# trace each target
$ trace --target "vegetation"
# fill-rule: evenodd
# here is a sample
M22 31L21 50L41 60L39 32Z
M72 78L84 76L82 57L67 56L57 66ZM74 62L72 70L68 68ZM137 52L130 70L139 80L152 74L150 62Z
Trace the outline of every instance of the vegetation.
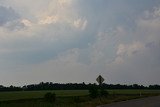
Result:
M99 89L95 87L90 87L89 92L89 96L92 98L103 97L107 97L109 95L108 91L102 88Z
M55 93L47 92L44 96L45 101L53 103L51 102L55 102L56 98L56 94Z
M43 82L39 84L34 84L21 87L17 87L13 86L8 87L0 86L0 107L51 107L95 107L98 105L109 103L137 98L150 96L159 95L160 95L159 85L151 85L147 87L135 84L133 85L122 85L116 84L118 85L106 84L102 84L100 88L97 84L87 84L83 83L77 84L78 83L72 84L63 84L43 83Z
M13 86L7 87L0 85L0 92L5 91L30 91L45 90L87 90L91 87L95 87L97 88L99 87L95 84L85 84L84 82L82 83L72 83L62 84L49 82L43 83L45 82L42 82L38 84L33 84L20 87L17 87ZM147 87L147 86L140 85L136 84L130 85L126 85L114 84L116 85L111 84L107 84L103 83L101 87L104 89L151 89L158 90L160 89L160 85L151 85Z
M67 97L80 96L84 96L88 95L88 90L48 90L44 91L24 91L8 92L0 92L0 101L16 100L23 99L33 99L31 98L35 99L39 98L43 98L45 94L49 92L54 93L55 93L57 97Z
M109 94L107 90L101 89L100 92L100 96L103 97L107 97Z
M104 96L99 97L95 98L91 98L89 95L89 91L87 90L62 90L44 91L27 91L9 92L0 92L0 107L41 107L95 107L98 105L115 102L120 101L143 97L156 95L160 95L160 90L145 90L140 89L136 90L107 90L108 94L109 93L106 97ZM46 93L51 93L49 94L55 93L56 97L55 95L56 99L55 102L53 102L47 101L45 97ZM99 92L101 92L100 89ZM104 91L106 91L105 89Z
M89 96L92 98L97 98L99 96L98 89L95 87L90 87L89 92Z

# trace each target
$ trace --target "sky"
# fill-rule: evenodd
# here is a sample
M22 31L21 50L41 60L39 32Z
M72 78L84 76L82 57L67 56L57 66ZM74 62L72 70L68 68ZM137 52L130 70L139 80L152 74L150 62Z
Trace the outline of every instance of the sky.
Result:
M7 86L11 85L20 86L30 84L35 84L41 82L68 83L96 83L96 79L100 74L105 79L104 83L113 84L140 84L145 85L156 84L160 84L160 27L160 0L0 0L0 84Z

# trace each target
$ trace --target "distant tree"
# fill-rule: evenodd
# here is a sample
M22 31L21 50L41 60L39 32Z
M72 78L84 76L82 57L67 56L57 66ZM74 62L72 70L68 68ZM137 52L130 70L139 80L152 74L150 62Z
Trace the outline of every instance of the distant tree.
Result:
M154 85L149 85L149 89L160 89L160 85L156 85L158 84Z
M91 87L98 88L98 85L89 83L90 84L85 84L84 82L82 83L68 83L62 84L58 83L46 82L47 83L42 82L38 84L33 84L22 86L24 87L20 87L12 86L12 85L8 87L6 87L2 85L0 85L0 92L5 91L28 91L43 90L87 90ZM140 85L136 84L130 85L114 84L106 84L104 83L100 86L104 89L153 89L157 90L155 89L160 89L160 85L156 84L158 85L151 85L147 87L147 86ZM100 91L99 94L101 93Z

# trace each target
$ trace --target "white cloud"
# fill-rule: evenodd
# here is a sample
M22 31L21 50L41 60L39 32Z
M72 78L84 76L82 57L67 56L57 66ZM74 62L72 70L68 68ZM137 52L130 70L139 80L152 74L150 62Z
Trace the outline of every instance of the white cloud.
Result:
M130 57L131 56L136 53L140 51L143 51L145 47L143 43L139 42L135 42L131 44L121 44L118 46L117 55L120 56L125 56L126 55Z
M29 27L32 26L32 22L30 22L30 21L26 19L22 19L21 23L25 24L24 25Z
M87 24L88 23L86 19L78 19L74 21L73 24L77 29L85 30L84 29L86 28Z
M58 20L59 22L58 17L59 16L48 16L46 17L38 22L40 23L38 24L51 24L54 23L52 24L57 23Z
M131 58L137 55L138 54L145 54L143 53L145 49L146 49L145 44L144 44L140 42L136 41L137 42L134 42L130 44L119 44L117 49L116 56L112 63L115 64L122 64L126 61L127 63L127 59Z
M157 8L156 6L153 14L153 17L159 17L160 15L160 8L159 7Z
M67 5L71 5L71 4L73 0L58 0L58 4L59 3L61 7L63 7Z

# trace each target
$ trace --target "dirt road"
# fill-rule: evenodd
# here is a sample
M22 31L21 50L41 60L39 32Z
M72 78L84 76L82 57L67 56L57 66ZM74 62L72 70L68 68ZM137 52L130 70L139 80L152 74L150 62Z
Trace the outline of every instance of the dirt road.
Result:
M100 106L97 107L160 107L160 96L155 96L157 97L152 97L146 98L136 99L127 101L119 102L111 104Z

